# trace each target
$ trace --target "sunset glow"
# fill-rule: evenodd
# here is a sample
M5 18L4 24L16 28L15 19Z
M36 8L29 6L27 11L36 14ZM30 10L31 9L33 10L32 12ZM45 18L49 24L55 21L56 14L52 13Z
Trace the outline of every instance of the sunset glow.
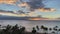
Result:
M5 4L3 3L8 4L13 4L18 0L0 0L0 3Z
M43 12L53 12L57 9L49 8L45 9L47 8L39 8L38 11Z
M0 10L13 11L14 13L5 12L4 14L4 12L0 12L0 16L1 15L14 16L20 17L24 16L22 17L29 16L31 17L32 16L38 17L36 16L41 15L41 17L48 18L55 18L53 19L58 18L60 17L60 15L59 17L60 13L60 4L59 6L60 2L59 3L60 0L50 0L52 1L48 0L43 1L45 0L43 0L39 1L41 0L36 1L38 0L0 0ZM22 11L20 15L18 11L21 10ZM48 1L48 2L47 3L47 1ZM46 3L45 4L45 2L46 2Z

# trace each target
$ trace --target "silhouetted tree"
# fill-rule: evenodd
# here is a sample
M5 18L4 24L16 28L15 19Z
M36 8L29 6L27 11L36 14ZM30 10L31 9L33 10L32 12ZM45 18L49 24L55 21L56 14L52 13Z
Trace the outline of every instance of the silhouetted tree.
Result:
M42 29L45 31L44 34L47 34L46 30L47 32L48 28L42 25L41 28Z
M44 33L47 34L48 34L48 30L47 26L46 28L45 26L44 31L47 31L47 32Z
M1 26L0 24L0 28L1 30Z
M36 26L37 30L39 30L39 26L38 25Z
M59 30L60 32L60 29Z
M54 32L55 30L57 34L58 34L59 31L58 26L56 26L53 28Z
M42 29L45 27L42 25L41 28Z
M36 33L36 30L34 26L32 32L34 34Z
M5 34L10 34L11 26L9 25L7 25L5 31L4 29Z
M49 31L52 31L52 28L49 28Z
M1 24L0 26L0 31L1 31ZM0 32L0 33L1 33L1 32Z
M49 28L50 32L52 29L53 28Z
M21 27L23 28L20 28L19 34L20 34L24 33L26 28L25 27Z
M19 30L18 24L14 25L16 26L13 26L11 30L12 30L12 34L18 34L18 30Z
M1 24L0 27L1 29Z

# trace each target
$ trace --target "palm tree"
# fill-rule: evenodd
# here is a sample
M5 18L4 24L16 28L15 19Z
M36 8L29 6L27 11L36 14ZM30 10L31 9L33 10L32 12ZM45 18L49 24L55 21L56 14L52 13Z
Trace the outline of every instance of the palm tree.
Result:
M45 34L49 33L48 32L48 28L46 27L43 29L46 31Z
M52 28L49 28L49 32L50 34L51 32L50 31L52 31Z
M53 28L49 28L50 32L52 29Z
M24 33L26 29L27 28L23 27L19 29L19 34L24 34Z
M1 34L1 24L0 26L0 34Z
M60 32L60 29L59 30Z
M37 30L39 30L39 26L38 25L36 26Z
M41 25L41 29L45 28L43 27L45 26Z
M1 24L0 27L1 29Z
M43 27L45 26L41 25L41 29L45 28ZM44 31L43 30L43 32L44 32Z
M17 34L19 29L18 24L17 24L11 28L12 32L12 34Z
M46 31L48 31L48 28L42 25L41 28L41 30L42 28L45 32L44 31L45 34L49 32L47 32Z
M58 26L56 26L53 28L54 32L55 30L57 34L58 34L59 31Z
M36 33L36 30L34 26L32 32L34 34Z
M6 27L5 32L4 30L5 34L10 34L11 26L8 24Z

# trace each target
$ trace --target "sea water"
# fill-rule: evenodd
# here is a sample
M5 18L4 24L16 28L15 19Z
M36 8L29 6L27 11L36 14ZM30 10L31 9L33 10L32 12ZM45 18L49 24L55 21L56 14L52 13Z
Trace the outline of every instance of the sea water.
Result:
M60 27L60 21L42 21L44 20L40 21L34 21L22 20L0 20L0 24L3 26L9 25L8 24L13 26L17 24L20 26L21 24L21 26L25 26L27 31L31 31L34 26L35 28L37 24L40 28L42 24L43 25L48 28L52 28L56 26L58 26L59 29ZM41 31L40 29L39 33Z

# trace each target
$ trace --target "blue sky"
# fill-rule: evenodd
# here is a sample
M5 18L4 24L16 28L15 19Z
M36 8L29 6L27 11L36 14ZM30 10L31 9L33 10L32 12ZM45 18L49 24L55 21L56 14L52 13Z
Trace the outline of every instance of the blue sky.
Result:
M44 15L50 15L52 17L60 17L59 14L60 16L60 0L54 0L50 1L46 3L46 7L55 8L57 10L54 12L50 12L44 13ZM47 16L45 16L45 17L46 17Z
M36 10L36 12L34 13L41 15L42 15L42 17L52 18L56 18L60 17L60 0L45 0L47 1L43 2L45 6L45 7L50 8L55 8L57 10L53 12L40 12ZM0 10L6 10L13 11L24 10L24 12L29 11L25 8L22 8L16 5L4 4L0 4ZM28 0L22 0L25 1L30 1ZM16 4L18 4L17 2Z

